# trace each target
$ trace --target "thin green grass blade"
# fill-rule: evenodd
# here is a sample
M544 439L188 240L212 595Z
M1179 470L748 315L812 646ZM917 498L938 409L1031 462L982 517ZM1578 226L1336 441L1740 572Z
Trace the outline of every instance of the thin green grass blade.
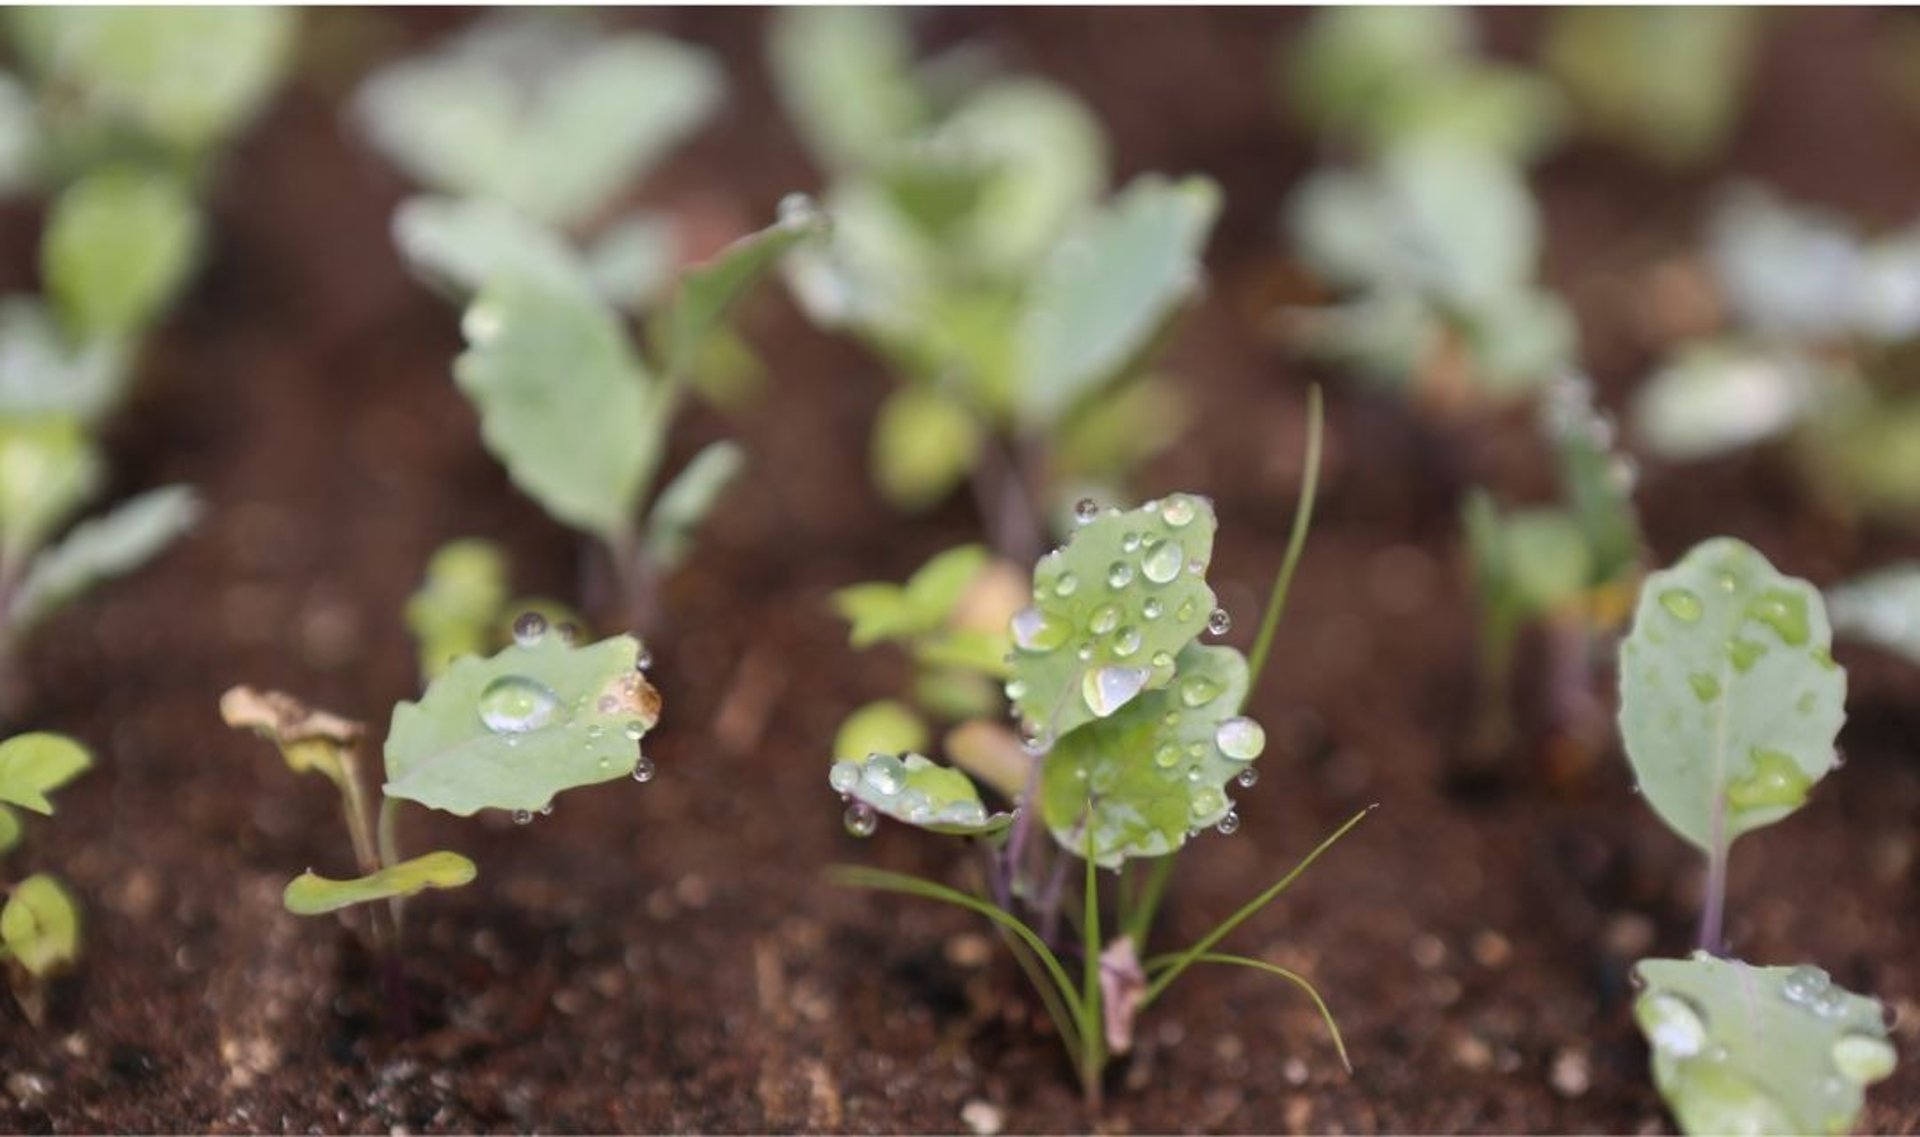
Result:
M1319 993L1309 980L1293 971L1259 959L1222 953L1204 953L1189 962L1241 966L1276 975L1293 983L1302 989L1313 1002L1328 1028L1339 1057L1346 1071L1351 1075L1353 1067L1336 1021ZM1150 974L1161 968L1171 966L1185 958L1184 953L1171 953L1148 961L1142 966Z
M1313 513L1322 459L1323 429L1323 400L1320 388L1316 384L1309 389L1308 438L1305 472L1287 548L1275 580L1249 662L1248 702L1257 688L1270 652L1279 620L1285 608L1292 581L1303 552Z

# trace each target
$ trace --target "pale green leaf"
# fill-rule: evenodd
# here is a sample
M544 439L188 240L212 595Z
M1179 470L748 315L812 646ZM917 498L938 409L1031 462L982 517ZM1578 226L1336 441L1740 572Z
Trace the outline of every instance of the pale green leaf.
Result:
M479 539L460 539L441 546L429 560L424 580L406 604L405 622L418 643L422 676L432 679L458 656L484 654L492 643L493 633L508 599L507 558L494 543Z
M393 64L369 79L356 96L355 115L373 142L416 180L436 191L495 200L545 222L564 225L585 222L646 173L715 113L724 95L722 70L707 52L648 33L607 34L588 21L563 19L544 13L512 13L495 16L453 39L436 53Z
M27 419L0 419L0 550L18 561L41 547L96 490L103 476L102 461L96 444L79 421L64 416Z
M989 813L972 781L959 771L935 763L920 755L873 753L861 759L840 759L832 765L829 781L834 790L891 818L933 832L976 836L996 832L1012 824L1013 814L1005 812Z
M1574 374L1554 383L1541 403L1541 426L1556 455L1562 493L1569 511L1585 535L1592 566L1589 583L1598 585L1620 580L1638 566L1641 554L1641 535L1633 498L1635 472L1630 458L1618 450L1612 418L1595 409L1593 384L1583 376Z
M735 442L723 440L704 447L663 490L648 513L645 546L647 556L661 570L670 571L679 566L692 550L694 535L725 491L743 471L746 460L744 449Z
M1046 738L1061 738L1081 724L1111 715L1136 696L1165 686L1174 676L1176 655L1207 627L1216 599L1203 574L1211 560L1216 521L1210 500L1182 492L1128 511L1109 510L1077 529L1065 545L1042 558L1035 567L1032 605L1013 617L1014 679L1009 689L1027 730Z
M1005 707L1001 684L975 671L922 668L915 675L911 691L915 702L932 717L945 720L959 720L995 715L1003 712Z
M1736 837L1793 813L1810 789L1835 763L1834 739L1844 718L1845 675L1830 657L1831 631L1819 593L1806 582L1777 573L1762 555L1737 539L1717 538L1702 543L1672 568L1649 575L1642 587L1631 633L1620 650L1621 734L1646 800L1677 834L1711 854L1723 853Z
M1920 665L1920 562L1902 561L1829 588L1824 596L1835 634L1868 642Z
M833 170L856 168L872 163L922 125L932 110L913 73L914 54L903 11L881 7L815 7L782 8L773 18L768 38L768 61L778 97L817 162Z
M561 293L590 290L586 267L557 234L503 203L477 198L459 199L421 195L405 200L393 216L393 238L412 270L430 284L463 300L481 292L495 281L509 277Z
M1069 418L1054 441L1054 456L1060 468L1078 478L1120 481L1150 458L1174 444L1184 432L1192 416L1185 393L1173 383L1151 378L1121 386Z
M36 978L45 979L71 967L79 958L80 920L77 905L64 886L48 874L34 874L14 885L0 911L0 943L15 962Z
M1735 322L1744 330L1777 341L1821 342L1842 338L1854 330L1860 312L1866 249L1851 220L1836 211L1794 204L1759 186L1742 183L1726 193L1715 209L1709 226L1707 252L1716 282Z
M205 509L193 490L179 485L153 489L124 502L105 515L79 524L57 544L36 555L4 616L8 626L17 629L29 627L100 583L131 572L158 555L197 524Z
M1635 968L1645 985L1635 1002L1635 1017L1650 1046L1655 1082L1682 1130L1690 1135L1852 1133L1867 1086L1890 1076L1897 1060L1879 1001L1843 990L1816 966L1759 967L1697 951L1690 959L1644 959Z
M689 377L709 338L722 328L729 313L767 272L798 245L828 232L827 218L803 196L791 195L780 205L780 218L773 225L735 241L712 258L685 271L663 319L663 373L672 379Z
M926 749L931 741L927 725L911 708L895 700L881 700L866 704L847 717L836 734L832 752L837 759L859 760L876 753L895 754Z
M1505 563L1504 577L1520 609L1530 615L1542 615L1571 602L1584 594L1592 581L1593 561L1586 534L1573 515L1553 507L1516 510L1503 519L1501 553Z
M449 851L436 851L409 859L362 877L346 880L332 880L308 871L290 882L284 891L283 904L290 913L303 916L321 915L359 904L414 895L426 889L452 889L471 883L477 876L476 865L467 857Z
M94 421L103 415L119 397L129 375L129 350L126 344L102 341L81 344L71 341L40 297L16 296L0 300L0 419L63 415Z
M490 285L467 312L462 325L469 347L454 364L455 379L480 412L482 438L490 452L505 464L514 484L537 500L555 519L613 541L631 528L650 457L635 440L650 414L649 380L617 316L596 298L508 277Z
M964 594L987 567L991 556L983 546L966 545L946 550L930 559L903 585L872 583L850 586L834 593L835 608L852 626L852 646L863 647L885 640L909 640L939 631L950 622Z
M1061 735L1043 761L1042 809L1047 824L1062 847L1103 867L1118 868L1126 859L1163 856L1180 848L1192 833L1217 824L1234 809L1227 785L1248 771L1264 748L1264 730L1238 713L1248 688L1246 659L1233 648L1190 645L1177 656L1175 678L1164 688L1144 693L1104 719L1095 720Z
M635 666L640 646L631 636L618 636L582 647L570 646L560 634L545 634L527 643L514 643L492 657L459 658L431 683L418 702L401 702L395 709L385 747L388 795L464 816L488 808L516 811L542 810L561 791L631 775L640 757L639 738L659 720L660 697Z
M1474 362L1475 378L1496 400L1521 396L1563 376L1577 363L1579 333L1570 307L1555 294L1525 287L1486 296L1465 319L1463 331Z
M1286 60L1291 109L1326 133L1353 134L1397 88L1429 88L1460 69L1464 60L1471 59L1476 49L1473 16L1463 9L1435 6L1365 6L1316 9Z
M1686 345L1636 390L1631 417L1636 438L1651 454L1682 461L1705 458L1770 439L1784 433L1816 408L1824 381L1819 366L1788 349L1759 347L1730 341L1704 341Z
M991 170L963 221L961 253L989 273L1025 276L1077 219L1094 209L1109 177L1106 139L1093 112L1066 88L1040 80L1019 77L990 83L971 96L929 135L930 146L977 155Z
M73 335L80 341L133 339L138 336L169 307L189 278L203 240L203 221L185 186L173 177L132 168L117 168L91 174L67 188L54 202L41 249L42 274L48 291Z
M1174 182L1148 176L1134 182L1105 209L1090 216L1058 243L1037 272L1019 328L1014 396L1022 419L1039 427L1057 422L1072 406L1124 372L1203 286L1200 257L1220 207L1219 188L1203 177Z
M0 195L10 195L27 189L33 185L38 175L37 160L41 137L33 100L23 85L11 75L0 73Z
M14 736L0 743L0 800L45 815L53 813L52 803L46 795L68 783L92 766L92 756L85 747L67 736L43 731Z
M935 506L964 481L977 459L983 441L981 424L967 407L929 384L911 383L889 393L875 418L870 441L870 465L877 490L895 507L916 512Z
M646 311L667 294L680 253L677 233L670 217L643 212L625 217L596 236L586 254L586 270L601 295L621 310L631 313Z

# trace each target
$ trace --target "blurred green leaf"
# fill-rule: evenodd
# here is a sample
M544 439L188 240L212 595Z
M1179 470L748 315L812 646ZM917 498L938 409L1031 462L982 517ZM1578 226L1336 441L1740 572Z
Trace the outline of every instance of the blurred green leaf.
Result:
M18 845L23 833L23 827L16 814L4 805L0 805L0 856L5 855Z
M1899 655L1913 663L1920 664L1920 562L1902 561L1835 585L1826 591L1825 598L1835 634L1868 642Z
M0 743L0 800L48 816L54 811L47 794L67 784L92 766L92 757L85 747L67 736L48 732L34 732L15 736Z
M838 759L830 769L830 784L835 790L891 818L932 832L978 836L1000 831L1012 823L1013 814L1005 812L989 814L974 784L962 772L937 764L920 755L874 753L857 760Z
M16 295L0 301L0 418L19 419L46 416L72 416L91 423L106 413L121 394L129 374L129 346L105 341L77 344L71 341L41 298Z
M79 957L80 922L77 905L64 886L48 874L35 874L14 884L0 913L0 943L15 962L36 978L45 979L71 967Z
M494 641L494 631L509 597L507 558L494 543L479 539L460 539L441 546L430 558L423 582L407 601L404 620L418 645L421 673L428 680L438 675L457 657L487 653Z
M640 213L626 216L599 234L586 253L586 270L602 296L623 311L636 314L647 310L668 293L679 258L678 242L671 219L663 215Z
M932 717L948 721L958 721L1003 713L1005 708L1001 683L976 671L922 667L915 673L912 690L916 703Z
M418 195L403 202L393 217L393 238L412 270L429 284L463 300L483 291L496 280L511 279L533 283L558 293L591 290L586 267L557 234L505 204L480 198L459 199Z
M39 548L97 489L104 472L97 446L78 422L67 417L44 417L28 419L0 419L0 555L19 563Z
M38 176L37 159L41 138L33 101L26 88L11 75L0 73L0 195L10 195L30 188Z
M401 702L395 709L385 747L388 795L464 816L486 808L528 812L545 808L560 791L628 776L640 758L639 738L659 720L660 697L635 666L640 646L631 636L619 636L581 647L569 646L561 635L549 633L527 643L513 643L494 656L459 658L431 682L419 702Z
M983 442L981 427L970 411L930 385L912 384L891 391L882 404L872 427L870 464L876 486L889 503L901 509L920 511L939 503L964 481L976 460Z
M661 356L662 373L670 379L689 377L709 337L721 329L728 314L758 281L798 244L824 235L829 229L825 216L807 199L795 194L781 203L779 220L764 229L737 240L710 259L683 272L673 299L665 312Z
M66 189L53 204L42 246L42 273L49 293L75 337L81 341L136 338L170 306L188 280L203 240L201 216L184 186L172 177L121 167L91 174Z
M817 7L784 8L773 17L768 40L769 64L779 98L817 162L831 169L859 168L873 162L922 125L932 110L914 75L914 53L904 11L880 7Z
M1638 518L1633 502L1634 470L1629 457L1617 451L1613 420L1595 409L1592 381L1576 373L1556 381L1541 403L1542 427L1555 455L1562 492L1569 514L1582 531L1590 564L1588 584L1594 587L1623 579L1639 565L1642 543Z
M57 544L41 552L32 561L4 615L7 626L16 631L30 627L99 584L137 569L195 526L204 512L202 503L190 488L170 485L146 492L117 505L109 514L79 524Z
M1786 432L1816 407L1824 384L1819 367L1791 350L1760 347L1734 341L1706 340L1685 345L1636 391L1631 418L1637 439L1651 454L1682 461L1709 457L1772 438Z
M896 700L881 700L866 704L847 717L836 734L832 752L837 759L860 760L871 754L898 754L926 749L931 741L927 725L911 708Z
M929 145L973 154L990 169L960 236L960 253L989 273L1027 276L1073 225L1096 207L1109 178L1107 144L1099 123L1088 107L1063 87L1041 80L1018 78L991 82L972 95L931 133ZM1209 211L1197 243L1202 243L1212 215Z
M303 916L321 915L359 904L414 895L426 889L452 889L471 883L477 877L477 868L469 858L453 852L437 851L415 857L364 876L348 880L332 880L308 871L290 882L284 891L283 902L288 912Z
M987 566L990 558L984 546L964 545L941 552L923 564L903 586L886 583L859 584L838 590L833 599L837 612L852 625L851 636L853 647L866 647L885 640L909 640L941 630L950 622L963 596Z
M671 571L679 566L692 549L693 536L728 487L738 476L746 462L744 449L732 441L718 441L702 449L661 492L648 514L645 547L648 556L662 571Z
M1062 424L1061 433L1055 440L1053 458L1060 468L1082 478L1118 480L1176 442L1185 431L1191 418L1185 395L1173 383L1150 377L1123 385L1092 402Z

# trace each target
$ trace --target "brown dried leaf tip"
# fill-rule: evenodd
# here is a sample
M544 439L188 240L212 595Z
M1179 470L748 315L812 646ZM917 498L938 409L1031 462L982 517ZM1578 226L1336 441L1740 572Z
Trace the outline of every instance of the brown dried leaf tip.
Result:
M603 688L596 704L596 709L600 715L607 717L628 717L639 721L643 730L650 730L658 721L662 711L662 698L659 692L637 669L611 682Z
M244 685L231 688L220 699L222 719L231 727L250 729L279 744L288 745L304 742L326 742L338 747L354 747L366 734L366 725L309 706L293 696L277 691L261 692Z

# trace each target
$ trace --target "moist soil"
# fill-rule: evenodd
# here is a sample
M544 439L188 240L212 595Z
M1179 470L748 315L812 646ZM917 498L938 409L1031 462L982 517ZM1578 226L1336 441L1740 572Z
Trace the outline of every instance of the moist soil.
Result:
M864 438L889 380L871 357L808 326L772 288L747 319L774 372L760 403L731 417L697 411L675 439L680 457L722 433L743 439L754 463L666 594L653 674L666 699L654 781L570 793L534 825L411 814L406 845L470 852L481 883L413 905L409 966L423 1023L406 1041L384 1030L369 961L343 926L285 914L278 892L299 869L347 870L337 803L218 721L216 697L237 681L282 688L375 723L418 686L399 610L435 546L463 534L503 541L523 589L576 597L595 571L589 551L508 486L447 374L459 342L452 313L403 274L386 223L406 187L340 127L338 97L363 55L407 49L465 15L316 14L310 66L224 170L216 195L217 245L195 293L148 348L138 394L112 429L113 498L171 480L200 486L212 508L198 532L149 569L100 591L47 626L29 652L32 727L73 732L102 756L12 866L57 868L86 900L86 959L35 1030L9 1002L0 1011L0 1129L32 1131L953 1131L985 1103L1014 1131L1666 1131L1629 1012L1631 960L1689 949L1702 867L1635 796L1617 749L1569 765L1530 732L1491 782L1451 778L1472 700L1472 623L1455 522L1463 487L1481 480L1519 501L1547 486L1523 420L1435 422L1334 378L1322 504L1269 678L1253 704L1273 739L1236 836L1201 838L1183 857L1162 931L1169 945L1202 933L1367 803L1381 807L1234 943L1313 977L1341 1020L1356 1068L1344 1073L1311 1007L1289 986L1249 972L1197 970L1154 1010L1092 1119L1037 1005L976 919L931 904L836 890L822 869L847 859L958 880L956 846L891 827L862 843L844 833L823 773L833 728L852 706L902 689L903 658L851 651L826 599L840 584L901 577L933 552L982 531L966 501L908 522L879 503L863 475ZM1142 493L1182 487L1213 495L1224 522L1214 574L1244 646L1286 535L1303 456L1305 387L1319 376L1278 352L1257 317L1285 270L1275 216L1312 147L1276 108L1271 52L1296 15L1195 10L928 12L930 40L983 39L1010 64L1052 74L1085 95L1112 130L1117 171L1206 171L1225 185L1227 212L1209 256L1215 287L1171 351L1195 401L1188 441L1143 473ZM1748 113L1721 168L1681 178L1593 145L1575 146L1541 171L1553 283L1575 298L1603 400L1616 408L1650 362L1646 273L1693 242L1713 186L1745 173L1882 224L1907 220L1920 185L1920 132L1874 84L1872 55L1896 13L1784 12L1776 18ZM1815 961L1896 1008L1901 1049L1920 1054L1919 673L1888 657L1843 649L1852 684L1845 764L1796 816L1741 844L1731 881L1729 938L1754 962ZM1733 533L1819 584L1920 549L1914 533L1848 526L1824 514L1777 452L1644 472L1638 495L1658 563L1711 534ZM818 184L772 103L758 52L764 13L678 11L653 22L723 53L735 79L731 108L645 192L716 244L770 216L781 193ZM1872 1094L1861 1127L1885 1133L1920 1129L1920 1064L1911 1061ZM30 287L37 215L4 215L5 285ZM1495 44L1524 50L1538 17L1500 13Z

